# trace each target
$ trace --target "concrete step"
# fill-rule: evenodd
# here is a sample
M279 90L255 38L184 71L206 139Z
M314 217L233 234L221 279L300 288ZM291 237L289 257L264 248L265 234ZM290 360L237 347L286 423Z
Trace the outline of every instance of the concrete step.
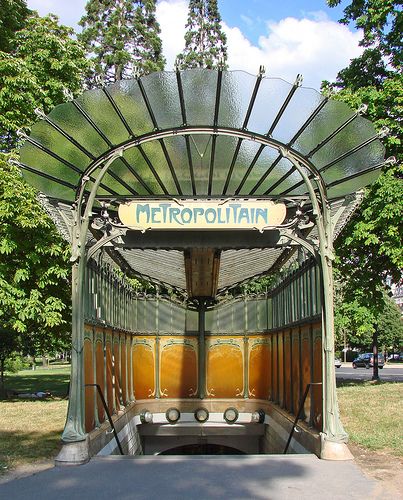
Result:
M35 475L0 485L0 498L12 498L16 500L43 500L43 498L99 500L116 498L120 500L133 499L144 500L161 498L165 500L190 499L268 499L272 500L299 499L365 499L375 498L375 482L366 478L353 461L339 462L319 460L315 455L286 455L182 456L141 456L137 457L117 456L95 457L87 465L54 468Z

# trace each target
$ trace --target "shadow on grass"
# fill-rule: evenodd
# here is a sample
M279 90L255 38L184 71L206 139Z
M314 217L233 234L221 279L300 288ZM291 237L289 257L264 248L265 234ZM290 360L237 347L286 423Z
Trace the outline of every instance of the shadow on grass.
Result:
M336 379L336 386L339 387L353 387L377 385L401 384L403 382L397 381L390 381L379 379L381 380L374 381L370 380L348 379Z
M19 374L11 375L7 375L5 378L5 388L10 394L14 391L20 393L35 393L39 391L49 392L56 397L65 397L67 393L70 378L70 374L68 371L61 373L53 373L50 371L45 373L37 374L34 372L20 372Z
M61 447L61 430L46 432L30 432L8 431L0 431L1 446L0 451L0 474L6 472L19 464L51 459L56 456Z

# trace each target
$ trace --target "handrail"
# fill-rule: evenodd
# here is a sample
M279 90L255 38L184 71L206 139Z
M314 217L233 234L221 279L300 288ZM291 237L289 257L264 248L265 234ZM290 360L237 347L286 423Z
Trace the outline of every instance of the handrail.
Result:
M300 415L304 406L306 398L311 387L311 386L318 385L322 385L322 382L317 382L315 383L308 383L304 392L298 411L291 430L290 433L287 443L283 452L283 454L286 454L292 438L295 430L296 429L296 425L300 417Z
M109 421L111 427L117 444L121 455L124 455L120 441L114 425L108 408L102 391L99 385L97 384L85 384L85 387L96 387L98 392L98 394L101 400Z

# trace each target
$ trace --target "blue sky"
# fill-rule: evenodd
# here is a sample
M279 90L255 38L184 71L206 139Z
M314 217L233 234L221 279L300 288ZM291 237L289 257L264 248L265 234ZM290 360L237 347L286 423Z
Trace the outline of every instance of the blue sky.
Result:
M357 45L362 35L350 26L341 25L337 22L342 16L342 8L329 9L324 0L219 0L218 4L223 21L223 27L227 35L229 54L229 69L240 69L256 74L260 65L266 66L266 75L284 78L292 82L298 72L304 75L304 86L319 88L321 80L334 80L338 71L348 65L351 58L358 56L363 50ZM184 44L183 38L187 14L187 0L157 0L157 18L160 24L163 49L167 62L166 69L172 70L175 57L182 49ZM61 22L77 29L77 23L84 13L86 0L28 0L28 6L43 15L52 12L59 16Z

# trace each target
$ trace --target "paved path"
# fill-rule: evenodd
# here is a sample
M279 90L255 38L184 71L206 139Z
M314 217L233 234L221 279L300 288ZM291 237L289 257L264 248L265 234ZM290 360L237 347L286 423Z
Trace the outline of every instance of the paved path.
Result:
M92 459L86 466L54 468L37 474L0 485L0 498L18 500L41 500L46 499L69 500L83 499L88 500L133 499L137 500L162 499L166 500L191 499L225 499L316 500L376 499L376 481L366 478L354 462L333 462L320 460L314 455L254 455L250 456L168 456L124 457L112 456Z

